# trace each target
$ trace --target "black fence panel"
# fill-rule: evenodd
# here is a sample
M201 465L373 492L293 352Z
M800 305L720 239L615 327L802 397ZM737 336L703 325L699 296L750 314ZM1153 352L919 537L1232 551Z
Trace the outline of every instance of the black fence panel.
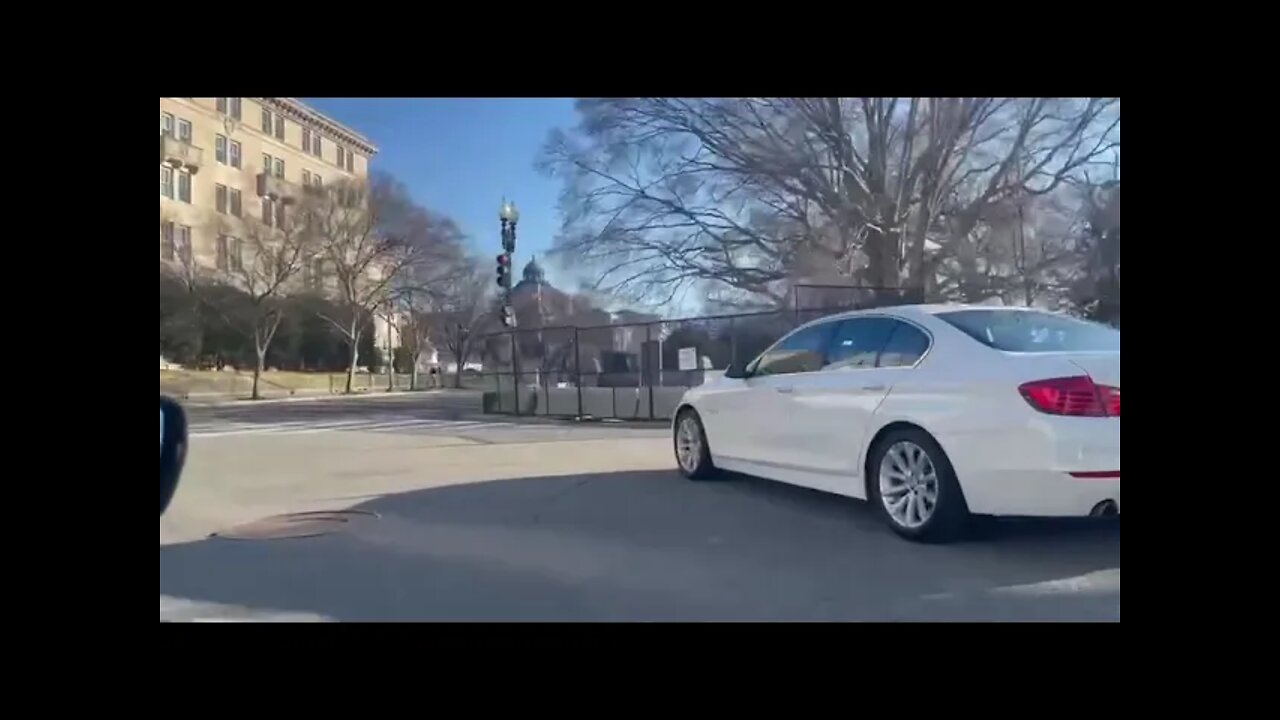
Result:
M745 365L798 325L844 310L920 302L919 293L910 290L837 286L796 286L792 308L768 312L586 327L523 328L493 333L481 339L482 372L468 378L468 386L485 391L485 412L538 416L660 420L670 417L686 389L700 385L734 364Z

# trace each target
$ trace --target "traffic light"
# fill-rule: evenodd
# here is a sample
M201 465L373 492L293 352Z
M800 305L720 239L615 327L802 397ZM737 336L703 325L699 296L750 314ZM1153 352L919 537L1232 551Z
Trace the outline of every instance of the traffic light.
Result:
M510 289L511 283L510 256L505 253L497 255L497 282L500 287Z

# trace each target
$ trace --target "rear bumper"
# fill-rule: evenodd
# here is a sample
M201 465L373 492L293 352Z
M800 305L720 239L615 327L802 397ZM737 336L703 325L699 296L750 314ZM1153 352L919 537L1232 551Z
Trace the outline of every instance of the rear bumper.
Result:
M938 439L951 459L971 511L980 514L1038 516L1085 516L1101 501L1110 500L1119 505L1120 435L1119 419L1081 418L1051 418L1038 416L1026 424L1000 432L964 432L944 435Z
M1114 501L1118 510L1120 503L1120 481L1118 477L1074 477L1067 473L1054 471L998 471L968 478L962 485L970 511L980 514L1010 516L1056 517L1087 516L1100 503L1107 500Z

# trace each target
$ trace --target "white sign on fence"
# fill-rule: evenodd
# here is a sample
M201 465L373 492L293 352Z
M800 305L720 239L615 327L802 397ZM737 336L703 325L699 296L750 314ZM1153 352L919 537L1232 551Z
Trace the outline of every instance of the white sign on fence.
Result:
M690 371L698 369L698 363L697 348L693 347L679 349L678 356L678 369L681 371Z

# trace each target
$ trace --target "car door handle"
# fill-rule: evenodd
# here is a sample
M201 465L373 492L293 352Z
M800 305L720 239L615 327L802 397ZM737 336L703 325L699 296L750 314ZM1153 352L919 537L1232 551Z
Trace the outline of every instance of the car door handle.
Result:
M794 388L791 386L781 386L774 388L778 393L789 394L794 393Z
M864 391L873 392L881 391L885 390L886 386L882 384L874 384L872 385L865 385L860 388Z

